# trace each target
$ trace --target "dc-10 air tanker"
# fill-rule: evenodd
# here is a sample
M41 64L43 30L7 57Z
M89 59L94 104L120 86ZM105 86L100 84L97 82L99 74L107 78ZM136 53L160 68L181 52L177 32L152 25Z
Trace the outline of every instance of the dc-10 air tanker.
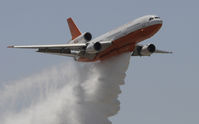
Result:
M106 33L96 38L92 39L92 35L90 32L86 32L82 33L80 31L72 19L73 18L68 18L67 20L70 31L72 38L68 43L62 44L40 45L36 45L14 46L8 46L8 48L18 48L33 49L37 49L37 52L46 53L65 56L73 57L76 61L84 62L88 62L101 61L108 59L113 56L116 56L123 53L130 52L132 56L149 56L154 53L172 53L168 51L158 50L154 44L140 45L139 43L151 37L158 32L161 27L163 22L160 18L159 16L153 15L146 15L124 25L116 29Z

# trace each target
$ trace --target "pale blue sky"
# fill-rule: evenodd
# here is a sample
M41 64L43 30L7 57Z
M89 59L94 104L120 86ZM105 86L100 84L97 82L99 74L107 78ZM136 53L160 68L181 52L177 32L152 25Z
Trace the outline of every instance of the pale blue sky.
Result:
M189 124L199 124L199 78L199 59L198 50L199 42L198 40L199 18L198 14L199 10L198 6L199 2L196 0L183 1L179 0L167 0L163 1L157 0L101 0L97 1L93 0L40 0L0 0L0 83L23 78L24 77L41 71L41 70L66 61L70 61L70 59L65 57L46 55L36 53L31 50L25 50L7 49L6 46L14 44L42 44L63 43L70 39L70 35L65 21L67 17L72 17L79 27L82 32L88 31L92 33L95 37L104 33L141 16L149 14L158 14L163 20L163 27L154 37L143 42L143 44L153 43L161 49L167 50L171 50L175 53L171 55L154 55L151 57L137 57L131 58L131 60L126 79L126 83L122 88L122 94L120 95L121 109L119 113L112 118L113 124L131 123L142 124Z

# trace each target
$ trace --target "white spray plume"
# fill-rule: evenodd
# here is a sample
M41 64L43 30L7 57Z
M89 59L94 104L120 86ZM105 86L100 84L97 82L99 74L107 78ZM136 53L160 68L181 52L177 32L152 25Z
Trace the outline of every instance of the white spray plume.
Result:
M116 114L119 110L119 101L117 100L119 93L121 93L119 86L124 83L125 73L128 67L130 56L131 55L127 53L116 57L114 57L106 61L95 63L83 64L72 62L68 62L65 64L48 69L40 73L26 78L21 80L12 82L0 89L0 116L1 124L111 124L108 118Z

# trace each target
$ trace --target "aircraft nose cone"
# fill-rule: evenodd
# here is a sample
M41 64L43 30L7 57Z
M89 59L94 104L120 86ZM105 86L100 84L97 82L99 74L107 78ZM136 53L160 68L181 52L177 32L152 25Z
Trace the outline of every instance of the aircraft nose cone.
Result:
M163 20L160 19L159 22L161 25L163 22Z
M159 19L155 19L157 20L154 20L154 24L158 24L162 25L163 24L163 20Z

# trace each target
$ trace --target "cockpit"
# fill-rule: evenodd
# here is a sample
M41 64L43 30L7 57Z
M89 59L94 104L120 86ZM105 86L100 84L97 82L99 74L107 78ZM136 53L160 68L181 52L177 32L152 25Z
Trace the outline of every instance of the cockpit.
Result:
M157 16L155 17L151 17L150 16L149 21L151 21L155 19L159 19L161 18Z

